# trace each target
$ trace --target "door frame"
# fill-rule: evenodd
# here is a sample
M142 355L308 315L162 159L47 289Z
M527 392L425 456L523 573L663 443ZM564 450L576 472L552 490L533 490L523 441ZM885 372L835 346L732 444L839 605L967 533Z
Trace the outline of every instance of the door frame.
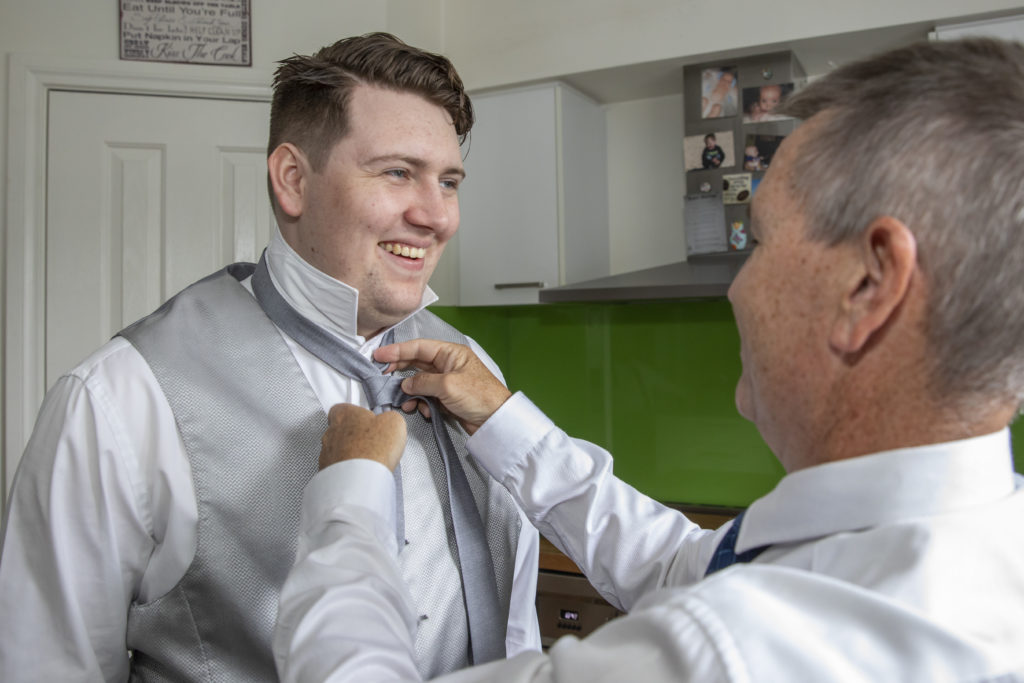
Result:
M3 292L0 302L4 333L0 382L3 386L0 437L0 494L4 510L16 468L31 431L45 392L46 209L48 94L55 89L85 92L240 100L267 102L271 99L272 73L258 69L234 72L228 78L222 67L187 66L139 62L86 61L15 54L9 55L7 117L6 199Z

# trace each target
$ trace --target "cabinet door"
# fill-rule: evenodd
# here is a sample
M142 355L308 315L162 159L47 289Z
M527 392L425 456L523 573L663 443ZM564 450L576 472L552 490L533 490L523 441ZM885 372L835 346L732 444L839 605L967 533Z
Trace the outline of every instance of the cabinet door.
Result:
M607 168L607 142L605 113L601 107L570 88L560 86L561 107L560 144L562 155L560 178L562 234L561 245L560 282L555 284L569 284L610 275L610 251Z
M473 128L465 162L467 177L460 189L461 221L459 245L460 305L491 305L537 303L539 287L558 285L558 137L556 131L556 93L553 85L541 88L480 95L473 98L477 121Z

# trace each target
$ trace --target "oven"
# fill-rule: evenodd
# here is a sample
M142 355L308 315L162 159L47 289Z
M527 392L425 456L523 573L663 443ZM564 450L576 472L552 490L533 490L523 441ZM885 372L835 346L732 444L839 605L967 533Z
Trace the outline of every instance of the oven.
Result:
M602 598L585 577L579 574L541 569L538 578L536 605L542 642L545 650L563 635L573 635L582 638L622 613Z

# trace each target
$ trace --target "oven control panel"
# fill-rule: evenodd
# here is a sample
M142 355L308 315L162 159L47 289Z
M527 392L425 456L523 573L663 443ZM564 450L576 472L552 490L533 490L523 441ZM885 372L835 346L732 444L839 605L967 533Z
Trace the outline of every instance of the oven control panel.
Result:
M582 638L622 613L602 598L585 577L577 574L541 570L538 577L537 608L543 648L550 647L559 637L570 634Z

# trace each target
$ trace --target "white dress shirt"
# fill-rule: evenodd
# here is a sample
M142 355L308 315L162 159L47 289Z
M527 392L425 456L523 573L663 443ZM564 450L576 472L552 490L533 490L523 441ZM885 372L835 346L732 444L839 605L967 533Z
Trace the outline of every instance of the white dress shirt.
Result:
M126 681L129 671L124 640L129 604L154 600L174 587L190 565L196 548L197 510L189 462L170 408L151 370L131 344L117 336L60 379L48 391L13 485L0 556L0 681ZM367 340L356 334L357 291L311 267L275 233L268 248L268 268L279 291L298 312L370 357L383 335ZM537 533L525 518L517 552L506 647L509 654L541 649L534 602L539 541ZM284 335L284 337L325 411L338 402L367 405L359 381L342 376ZM364 468L341 463L353 471L343 476L358 490L374 490L359 477ZM470 345L495 374L499 369L479 346ZM428 289L420 308L437 299Z
M713 532L698 529L677 512L657 504L613 476L611 455L594 445L569 438L521 394L515 394L469 440L470 453L510 491L542 533L568 554L611 602L630 612L583 639L564 636L545 654L531 653L443 677L447 681L905 681L1024 680L1024 479L1014 473L1007 430L967 440L891 451L821 465L792 473L746 511L735 550L771 546L751 563L735 565L703 579L711 554L730 525ZM339 494L332 505L318 493L333 486L329 467L309 484L296 563L282 593L274 650L284 681L417 680L409 653L411 614L406 591L394 575L395 540L379 502ZM374 648L362 648L358 633L332 616L333 604L364 612L377 629ZM386 480L387 468L368 461L365 466Z

